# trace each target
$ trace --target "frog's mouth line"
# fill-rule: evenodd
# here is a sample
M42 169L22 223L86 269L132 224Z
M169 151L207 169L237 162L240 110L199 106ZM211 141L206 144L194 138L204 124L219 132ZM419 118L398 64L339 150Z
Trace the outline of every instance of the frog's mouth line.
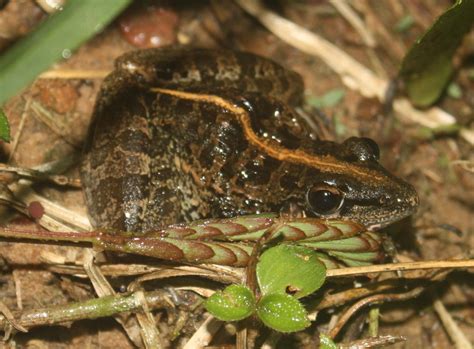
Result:
M399 214L393 214L387 215L387 217L376 223L372 224L363 224L368 231L376 231L384 228L392 224L400 221L408 217L413 214L416 210L416 208L413 209Z

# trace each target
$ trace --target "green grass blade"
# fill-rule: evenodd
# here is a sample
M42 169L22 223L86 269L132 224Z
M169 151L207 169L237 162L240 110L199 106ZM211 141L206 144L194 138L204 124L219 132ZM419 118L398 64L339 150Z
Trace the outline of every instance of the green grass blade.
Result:
M0 107L16 93L30 83L43 71L47 69L55 62L59 60L76 48L82 43L99 32L121 12L133 0L69 0L63 10L53 15L40 25L39 28L17 43L0 57Z
M7 118L5 114L1 108L0 109L0 140L2 140L7 143L10 142L10 126Z
M474 22L474 0L458 0L455 4L437 19L433 25L413 46L405 57L402 64L399 74L401 78L405 81L407 92L413 104L419 107L428 107L438 99L449 81L453 71L452 58L466 33L470 30Z

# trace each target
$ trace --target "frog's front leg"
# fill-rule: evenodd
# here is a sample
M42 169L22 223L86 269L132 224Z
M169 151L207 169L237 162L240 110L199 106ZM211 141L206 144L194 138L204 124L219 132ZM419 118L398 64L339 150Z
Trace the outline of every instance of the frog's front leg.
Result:
M156 96L126 80L120 73L114 73L107 80L99 98L94 112L91 132L88 138L81 170L82 182L92 224L96 227L124 231L140 232L154 229L161 226L182 221L183 191L189 190L185 184L185 178L175 160L175 154L179 153L179 146L168 132L156 126L154 120L157 110L152 107ZM176 177L182 181L176 182Z

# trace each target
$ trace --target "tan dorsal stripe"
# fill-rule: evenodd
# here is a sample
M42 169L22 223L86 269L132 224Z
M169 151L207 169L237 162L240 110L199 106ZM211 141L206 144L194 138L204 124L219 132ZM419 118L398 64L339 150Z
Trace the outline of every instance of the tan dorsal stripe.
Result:
M330 155L321 156L310 154L300 150L292 150L281 147L275 144L271 144L266 140L259 137L254 131L251 125L250 117L246 110L218 96L180 91L161 88L151 88L152 92L160 93L175 96L184 99L200 102L213 104L229 111L234 114L241 125L245 136L248 141L269 156L282 161L286 161L297 164L300 164L315 168L322 172L342 174L353 176L369 181L383 181L387 179L384 176L377 172L351 163L342 161Z

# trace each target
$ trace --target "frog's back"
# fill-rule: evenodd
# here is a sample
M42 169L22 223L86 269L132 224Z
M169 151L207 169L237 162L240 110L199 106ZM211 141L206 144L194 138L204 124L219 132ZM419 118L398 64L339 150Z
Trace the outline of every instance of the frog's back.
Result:
M222 89L233 89L241 91L255 92L280 99L291 105L299 105L302 101L303 82L298 74L285 68L271 60L249 53L218 49L188 48L166 48L135 51L125 54L116 60L116 69L122 71L137 72L147 85L186 90L195 90L202 93Z
M252 103L263 98L271 117L273 101L292 114L290 105L298 105L302 97L303 84L299 75L282 67L273 61L247 53L219 50L195 49L154 49L127 53L116 61L116 69L104 82L96 104L85 152L82 170L82 180L91 221L95 226L132 231L150 230L163 225L205 217L251 213L275 209L274 202L282 199L273 197L272 205L268 205L258 197L267 193L271 172L279 165L249 145L237 120L228 112L211 104L199 103L150 91L156 87L202 94L213 94L238 103ZM308 130L297 123L292 115L287 115L279 125L270 119L262 122L269 125L271 134L284 132L287 137L289 127L295 132L296 139L307 138ZM245 193L252 186L253 194Z

